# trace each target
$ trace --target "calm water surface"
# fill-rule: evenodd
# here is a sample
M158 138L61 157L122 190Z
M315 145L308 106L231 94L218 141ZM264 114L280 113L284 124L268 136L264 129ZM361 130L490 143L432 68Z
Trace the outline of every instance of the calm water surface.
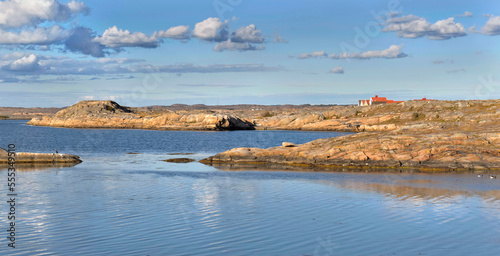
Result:
M284 141L302 143L315 139L342 135L334 132L265 131L209 132L68 129L25 126L25 121L0 121L0 147L15 143L17 151L70 153L80 155L84 162L73 167L59 168L54 167L19 170L16 187L19 193L16 216L16 249L7 247L7 238L0 239L0 255L500 255L500 179L492 180L471 174L398 174L262 171L223 171L194 162L185 164L166 163L160 160L177 157L189 157L197 160L234 147L265 147L278 146ZM0 205L2 238L7 236L6 183L0 191L4 202ZM7 170L0 170L0 182L6 182Z

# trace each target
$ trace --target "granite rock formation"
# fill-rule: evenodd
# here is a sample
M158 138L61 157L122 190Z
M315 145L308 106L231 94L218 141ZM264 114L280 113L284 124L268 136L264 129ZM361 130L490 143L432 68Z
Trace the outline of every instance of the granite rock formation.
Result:
M53 117L33 118L28 124L30 125L75 128L118 128L141 129L174 130L249 130L254 129L253 123L246 120L241 119L236 116L217 113L205 110L195 111L176 111L166 110L159 112L142 112L135 108L123 107L113 101L82 101L66 109L59 111Z
M341 168L381 167L386 168L417 168L424 171L451 170L500 170L500 100L488 100L488 101L416 102L411 101L402 103L364 107L355 107L356 114L349 118L345 118L345 125L349 125L361 133L339 137L317 140L294 147L279 146L267 149L251 148L235 148L200 161L209 164L243 164L286 165ZM320 126L327 120L314 122Z
M78 163L82 162L78 156L70 154L52 153L37 153L15 152L15 164L44 164L61 163L59 164L68 163ZM8 151L4 150L5 149L0 148L0 164L7 164L9 156L8 155Z

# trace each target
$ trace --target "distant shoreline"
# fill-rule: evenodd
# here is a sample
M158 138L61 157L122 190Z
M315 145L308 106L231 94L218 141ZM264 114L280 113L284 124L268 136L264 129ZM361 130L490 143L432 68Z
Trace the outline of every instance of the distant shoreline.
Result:
M287 130L312 131L355 132L351 135L313 141L302 145L286 145L269 149L239 148L227 151L200 161L207 164L228 164L282 165L328 168L414 168L427 171L462 170L500 170L500 100L475 100L473 101L408 101L400 103L365 106L286 106L229 110L212 109L194 110L178 110L151 108L134 108L124 107L113 101L84 101L63 110L52 116L34 118L27 124L44 126L74 128L92 128L207 131L238 130Z

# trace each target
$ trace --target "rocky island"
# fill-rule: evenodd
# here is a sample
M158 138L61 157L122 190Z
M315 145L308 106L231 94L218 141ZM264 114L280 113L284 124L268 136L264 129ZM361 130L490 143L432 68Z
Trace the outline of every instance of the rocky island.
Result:
M47 116L34 118L26 124L30 125L75 128L117 128L140 129L171 130L249 130L254 129L254 125L250 122L241 119L236 116L201 110L191 111L173 111L168 109L140 108L136 108L124 107L113 101L82 101L70 107L57 112L54 116Z
M414 168L430 171L453 170L500 170L500 100L470 100L466 101L407 101L399 103L366 106L306 105L294 106L290 105L274 106L245 105L233 106L199 106L176 105L168 107L157 106L137 108L124 107L112 101L84 101L58 112L53 116L32 119L28 124L35 125L77 128L125 128L171 130L218 130L263 129L356 132L346 136L317 140L301 145L284 142L282 146L267 149L251 148L236 148L205 159L200 162L215 165L254 164L270 166L305 166L325 168L359 168L363 167L400 168Z

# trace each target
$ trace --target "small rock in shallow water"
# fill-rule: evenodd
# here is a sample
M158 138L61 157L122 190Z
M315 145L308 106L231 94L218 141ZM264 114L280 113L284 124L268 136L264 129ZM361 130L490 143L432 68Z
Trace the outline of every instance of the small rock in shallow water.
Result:
M174 158L170 159L163 160L161 161L176 163L187 163L195 161L194 159L186 158Z

